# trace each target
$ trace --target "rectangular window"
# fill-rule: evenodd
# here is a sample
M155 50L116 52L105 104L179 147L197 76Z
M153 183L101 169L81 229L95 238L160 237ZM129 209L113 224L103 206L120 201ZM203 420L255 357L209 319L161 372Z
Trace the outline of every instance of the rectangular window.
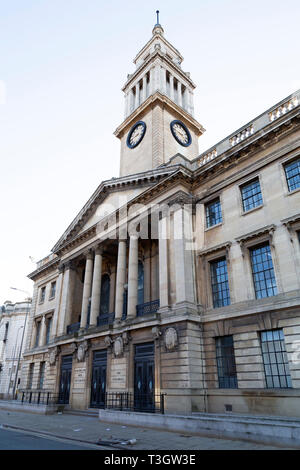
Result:
M34 363L31 363L29 367L28 384L28 388L30 389L32 388L33 378L34 367Z
M256 297L257 299L272 296L277 294L277 289L275 275L272 261L272 257L270 247L268 243L266 243L257 247L250 249L250 255L252 268L252 272L255 291Z
M285 344L283 330L279 329L277 330L273 330L261 332L261 345L267 388L288 388L292 387L287 354Z
M259 179L258 178L242 186L241 187L241 191L243 207L244 212L249 211L249 210L259 206L263 204L262 196Z
M46 336L46 344L49 344L50 338L51 329L52 325L52 322L53 320L51 316L47 321Z
M43 389L44 380L45 372L45 362L41 362L40 364L40 368L39 383L39 388L40 390Z
M207 228L208 228L217 224L222 223L222 215L220 199L218 198L213 201L205 205L206 220L206 224Z
M219 388L237 388L237 379L235 357L234 352L233 339L232 335L216 338L216 355L218 376Z
M42 287L40 293L40 303L43 303L45 299L46 287Z
M5 342L7 341L8 333L9 325L8 321L5 325L5 331L3 341Z
M39 343L40 333L41 325L41 321L40 321L36 323L36 334L35 343L35 347L38 347Z
M50 297L48 298L53 299L55 297L56 291L56 281L55 281L51 283L50 293Z
M284 167L289 191L292 191L300 187L300 158L298 159L293 161L285 165Z
M215 308L230 305L230 296L228 280L227 267L226 258L215 261L210 262L211 280L212 295L213 303L213 307Z

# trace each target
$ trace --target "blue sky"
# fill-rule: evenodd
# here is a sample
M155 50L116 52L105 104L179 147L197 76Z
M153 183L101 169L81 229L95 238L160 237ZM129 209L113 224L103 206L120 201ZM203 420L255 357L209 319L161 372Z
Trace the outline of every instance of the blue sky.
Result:
M8 289L11 285L27 291L32 291L32 282L25 277L36 267L28 257L38 260L47 254L102 180L119 174L119 142L112 133L122 121L124 100L121 88L127 77L134 69L132 61L136 54L149 39L156 19L155 10L161 10L160 18L166 37L184 56L183 69L191 73L191 77L197 86L195 93L195 117L207 130L199 141L200 153L300 87L299 38L300 1L292 0L281 1L193 0L130 1L72 0L0 0L0 85L1 239L0 304L7 299L20 300L25 296Z

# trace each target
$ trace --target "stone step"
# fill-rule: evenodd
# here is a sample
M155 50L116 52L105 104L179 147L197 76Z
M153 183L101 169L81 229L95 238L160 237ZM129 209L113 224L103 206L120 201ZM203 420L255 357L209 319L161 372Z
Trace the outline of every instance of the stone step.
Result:
M99 410L97 409L78 410L75 409L67 409L69 410L64 410L64 414L68 414L82 416L87 416L92 417L99 418Z

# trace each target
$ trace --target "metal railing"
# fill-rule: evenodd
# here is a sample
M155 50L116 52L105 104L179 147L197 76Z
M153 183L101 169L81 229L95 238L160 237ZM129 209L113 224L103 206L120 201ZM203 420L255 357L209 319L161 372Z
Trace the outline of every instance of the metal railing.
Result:
M29 390L19 390L18 395L18 401L20 401L23 405L23 403L41 405L45 405L56 404L58 401L58 394L55 394L52 392L44 390L33 390L27 389Z
M115 315L114 311L113 313L108 313L99 315L97 318L97 326L101 326L111 324L114 322Z
M155 313L158 311L160 302L159 303L159 299L153 301L142 304L136 306L137 316L138 317Z
M166 394L162 393L158 394L151 393L145 394L140 394L128 392L105 392L105 403L100 408L119 410L120 411L131 411L142 412L159 413L164 414L164 406L165 408L164 398Z
M78 331L79 331L80 327L80 322L78 322L67 326L67 334L72 334Z

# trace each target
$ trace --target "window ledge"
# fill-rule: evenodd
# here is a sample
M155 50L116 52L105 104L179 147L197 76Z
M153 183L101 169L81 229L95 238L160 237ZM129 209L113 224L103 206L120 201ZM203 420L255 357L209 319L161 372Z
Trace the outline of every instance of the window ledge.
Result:
M298 188L297 188L291 191L289 191L284 195L286 196L290 196L300 191L300 187Z
M219 223L214 225L210 227L205 228L205 232L213 229L217 227L219 227L223 225L223 222L221 222Z
M255 207L251 209L250 209L247 211L242 212L241 216L242 215L243 216L248 215L248 214L256 211L264 207L264 204L262 204L260 205Z

